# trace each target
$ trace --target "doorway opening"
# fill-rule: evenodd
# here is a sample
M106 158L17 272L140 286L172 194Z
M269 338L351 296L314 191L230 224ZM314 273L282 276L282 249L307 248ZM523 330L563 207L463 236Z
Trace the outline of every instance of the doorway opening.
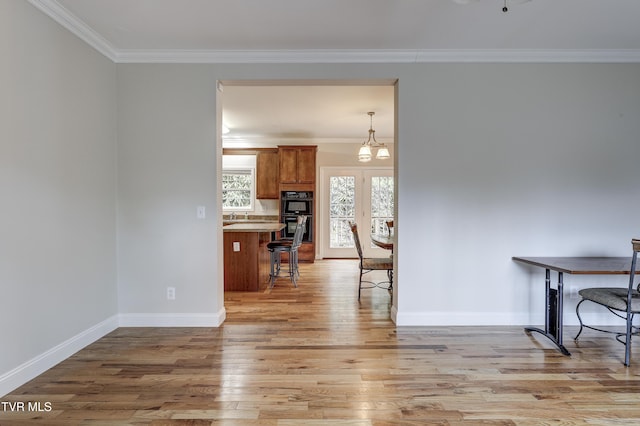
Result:
M317 198L314 234L317 238L315 248L315 258L342 257L356 258L355 248L342 247L343 255L325 252L324 243L341 237L331 230L331 221L335 224L342 218L331 217L327 183L333 176L327 177L325 171L348 171L359 182L354 187L354 213L353 217L364 231L370 224L381 231L385 220L397 216L395 197L396 156L395 152L397 117L397 80L226 80L218 82L217 111L218 134L217 165L218 216L222 219L222 168L223 152L234 155L291 145L317 145L315 193ZM367 131L370 126L369 111L375 111L376 138L390 147L391 159L383 161L374 160L369 163L358 163L358 149L367 138ZM252 210L245 213L252 218L279 218L280 201L275 199L256 199ZM391 187L391 197L387 196L383 208L379 208L381 199L374 200L361 194L371 194L373 187L383 187L386 195ZM220 262L220 293L224 297L224 263ZM367 242L365 245L369 255L380 249ZM218 237L220 254L225 252L222 247L223 233L221 228ZM368 239L370 232L362 232Z

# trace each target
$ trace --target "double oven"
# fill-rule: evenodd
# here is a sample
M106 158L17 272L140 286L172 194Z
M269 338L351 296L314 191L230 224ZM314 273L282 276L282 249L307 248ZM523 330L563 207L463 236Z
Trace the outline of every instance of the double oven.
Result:
M285 224L285 228L282 231L282 239L292 239L297 225L297 216L302 215L307 216L306 227L302 242L313 242L313 191L283 191L281 194L281 207L280 211L281 217L281 222Z

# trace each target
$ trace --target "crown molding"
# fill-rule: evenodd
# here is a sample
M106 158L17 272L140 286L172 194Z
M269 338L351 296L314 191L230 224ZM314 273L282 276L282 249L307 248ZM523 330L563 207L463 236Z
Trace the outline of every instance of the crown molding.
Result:
M640 50L478 50L348 50L343 50L224 50L123 50L116 52L115 62L122 63L446 63L573 63L640 63Z
M458 49L448 50L429 49L425 50L415 49L368 50L364 49L310 50L138 50L115 49L108 41L82 21L70 13L55 0L28 0L31 4L77 36L115 63L241 63L245 64L276 63L445 63L571 63L640 63L640 49L563 50L509 49L484 49L470 50Z
M254 63L400 63L415 62L417 52L413 50L351 50L347 49L331 50L318 49L314 50L307 50L122 50L117 53L116 62L123 63Z
M74 15L70 13L55 0L27 0L31 4L78 37L84 41L103 55L114 62L116 62L116 51L110 43L99 34Z
M417 52L416 62L472 62L487 63L491 62L506 63L612 63L640 63L640 49L617 49L585 50L557 49L546 50L542 49L491 49L461 50L421 50Z

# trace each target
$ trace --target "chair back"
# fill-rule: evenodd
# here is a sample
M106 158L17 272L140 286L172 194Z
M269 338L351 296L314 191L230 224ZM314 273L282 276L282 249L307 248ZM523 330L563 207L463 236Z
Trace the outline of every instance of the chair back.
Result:
M394 220L387 220L385 223L387 227L389 237L390 235L391 237L394 233Z
M362 247L360 242L357 228L357 224L354 222L349 222L350 227L353 234L354 241L358 254L360 260L362 263L363 258L363 254Z
M297 223L293 238L292 248L297 248L301 245L304 234L306 227L307 215L301 215L297 217Z
M627 304L628 307L631 307L632 292L635 279L638 252L640 252L640 239L632 239L631 243L632 243L633 252L631 262L628 297ZM640 291L640 282L637 287L637 291Z

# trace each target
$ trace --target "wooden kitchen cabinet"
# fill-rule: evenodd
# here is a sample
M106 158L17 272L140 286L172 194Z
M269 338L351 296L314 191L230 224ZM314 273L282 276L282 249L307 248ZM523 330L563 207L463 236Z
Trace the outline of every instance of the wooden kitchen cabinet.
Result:
M298 150L298 183L306 183L315 184L316 178L316 155L317 147L314 146L313 148L302 148Z
M259 151L256 158L256 199L279 199L279 151L275 149L270 151Z
M316 158L317 146L279 146L279 162L280 184L315 184L316 170Z
M285 145L279 147L279 155L280 191L307 191L314 195L316 189L316 161L317 145L301 145L297 146ZM315 237L310 241L304 241L299 249L299 260L302 262L314 262L315 256ZM316 234L316 220L312 220L311 225L314 229L312 230L314 237ZM313 209L309 214L315 217L316 203L314 200ZM286 255L283 254L281 258L286 259ZM281 205L281 219L283 214Z

